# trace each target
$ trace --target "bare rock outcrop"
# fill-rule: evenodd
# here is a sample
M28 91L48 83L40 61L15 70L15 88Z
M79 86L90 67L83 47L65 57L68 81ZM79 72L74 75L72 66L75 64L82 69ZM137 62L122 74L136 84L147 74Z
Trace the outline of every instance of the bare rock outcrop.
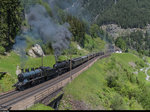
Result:
M149 24L144 28L143 29L139 28L131 28L125 29L121 27L116 24L109 24L107 25L102 25L101 28L105 31L112 37L116 39L117 38L121 36L126 36L133 32L140 31L144 32L145 33L147 32L145 31L150 32L150 24Z
M37 44L31 48L28 52L28 55L35 58L38 57L40 57L45 56L45 55L40 45Z

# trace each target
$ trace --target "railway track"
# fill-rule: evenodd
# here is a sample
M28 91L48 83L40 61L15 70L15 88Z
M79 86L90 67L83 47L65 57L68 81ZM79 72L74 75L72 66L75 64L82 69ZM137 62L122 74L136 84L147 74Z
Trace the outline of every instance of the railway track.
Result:
M90 64L95 60L97 59L97 57L93 59L78 67L74 69L70 72L68 72L56 78L49 81L45 82L41 84L28 89L23 91L12 91L6 94L1 95L0 98L0 110L6 110L10 109L10 107L17 103L18 102L19 102L30 97L30 96L34 96L34 95L43 91L46 90L46 89L58 84L59 82L63 81L68 78L80 71ZM100 59L103 58L104 58L110 55L111 54L109 54L99 57Z
M33 91L27 94L26 93L26 92L22 94L18 94L17 96L19 95L20 97L17 98L16 96L15 98L17 99L12 100L14 99L9 100L9 103L6 99L8 98L5 98L5 100L2 104L1 102L0 105L7 107L10 106L15 103L22 100L23 99L33 95L37 93L42 91L43 90L44 90L50 86L57 84L59 81L63 80L67 77L69 76L66 76L60 79L56 79L55 81L53 81L49 84L38 89L36 89ZM14 98L14 97L13 97L13 98Z
M2 95L0 96L0 100L1 100L15 94L19 92L20 91L16 91L14 90L10 92Z

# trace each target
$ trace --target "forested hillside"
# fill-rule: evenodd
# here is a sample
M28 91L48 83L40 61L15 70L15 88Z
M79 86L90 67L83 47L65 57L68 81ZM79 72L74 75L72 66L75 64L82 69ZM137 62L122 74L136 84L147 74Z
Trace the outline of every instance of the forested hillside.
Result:
M105 109L116 110L125 109L129 110L144 109L150 109L149 79L144 80L149 77L146 72L150 58L145 56L150 56L150 24L150 0L1 0L0 3L0 72L7 72L6 76L0 74L0 93L15 89L11 86L17 82L16 67L25 68L38 68L41 64L41 56L43 61L44 66L52 67L58 61L66 60L86 55L95 52L106 51L112 44L122 49L122 51L127 53L116 54L115 53L111 56L95 63L93 67L83 73L64 89L65 95L60 105L59 109L77 109L81 110L80 106L86 106L86 109ZM37 44L41 47L43 51L42 55L35 57L29 54L35 44ZM45 109L50 109L40 104L30 109L39 109L38 107ZM106 30L101 26L111 25L112 27ZM108 33L118 33L118 36L115 38ZM120 31L127 34L123 36ZM126 30L130 31L125 32Z
M130 35L117 38L116 43L115 42L116 46L117 46L121 48L123 49L121 50L128 51L128 49L132 49L137 50L140 54L144 54L145 55L150 56L150 36L148 32L147 31L145 35L142 31L138 31L136 32L132 32Z
M91 35L92 38L101 37L101 39L113 44L113 39L105 32L101 29L99 29L99 26L108 24L113 23L117 24L123 28L135 28L137 27L142 28L146 26L150 21L150 0L93 0L61 0L63 1L57 0L3 0L0 4L0 15L1 13L0 20L0 54L4 54L4 52L10 50L14 46L16 36L21 34L22 29L20 28L31 30L31 27L25 18L30 8L36 4L39 4L44 7L52 20L58 25L62 25L68 23L70 27L69 30L73 36L72 41L78 42L83 48L85 45L85 34ZM149 34L145 35L142 31L138 36L138 32L133 32L132 34L125 37L123 37L129 49L134 49L140 51L138 52L143 52L144 49L147 52L142 54L150 55L148 48L149 48ZM52 47L52 43L48 42L42 47L45 49L49 49L48 46ZM140 45L144 45L141 48ZM140 36L143 34L145 36ZM47 53L50 51L46 51Z
M100 25L104 24L115 23L125 28L132 27L141 27L141 28L145 26L146 24L150 22L150 17L149 19L150 13L150 1L148 0L94 0L94 2L91 0L83 0L84 2L84 7L92 14L93 20L96 19L96 23L97 23Z
M23 7L21 5L20 0L4 0L0 2L0 54L3 54L5 52L5 48L7 48L7 51L11 45L15 43L14 40L17 34L21 27L22 20L23 18L22 19L23 13L22 15Z
M48 42L46 42L42 40L46 37L42 37L48 32L43 32L49 29L51 32L53 29L56 37L57 32L61 33L60 29L61 28L62 30L67 29L72 35L71 41L75 41L76 42L82 47L87 47L86 41L87 43L86 37L85 37L87 34L91 36L92 40L91 41L95 38L98 38L100 30L98 25L94 24L94 25L89 24L84 18L79 18L78 15L73 15L69 12L65 10L69 7L73 10L72 5L77 2L79 2L75 0L69 1L66 0L62 1L55 0L57 1L49 0L12 0L14 1L9 0L5 0L1 2L2 7L0 7L0 11L2 15L0 19L0 27L1 25L0 34L1 32L0 39L1 39L0 46L0 54L4 54L4 52L14 48L14 44L17 44L17 47L21 42L28 41L28 44L21 47L27 46L25 47L29 48L30 47L38 41L40 43L46 54L49 54L52 50L53 45L57 40L54 42L46 40ZM33 26L34 22L27 20L30 19L35 21L39 16L43 23L47 24L46 30L38 29L36 28L39 26ZM43 24L39 22L36 23L44 28L44 27ZM111 40L107 35L105 39L111 42ZM90 49L93 50L95 45L90 45ZM36 10L40 10L42 12L38 14L36 14ZM62 33L60 38L62 37L63 39L63 34L65 37L65 33L66 32ZM34 29L35 30L42 30L35 33ZM69 25L69 29L65 26L68 24ZM35 35L38 35L38 40L37 38ZM37 8L35 11L32 9ZM27 17L31 14L30 18ZM47 19L47 23L46 23L45 19ZM61 27L58 29L55 27ZM50 36L49 38L55 38ZM104 37L100 38L104 40ZM51 35L55 35L53 34L48 34ZM20 39L20 35L22 36ZM23 51L23 49L20 50ZM55 49L54 47L53 50Z

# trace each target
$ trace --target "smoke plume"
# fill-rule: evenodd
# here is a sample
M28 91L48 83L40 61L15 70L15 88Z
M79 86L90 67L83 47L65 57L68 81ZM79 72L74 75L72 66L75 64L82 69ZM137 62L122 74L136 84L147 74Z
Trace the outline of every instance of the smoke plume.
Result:
M60 56L63 50L68 48L69 46L72 35L68 29L69 29L70 25L67 23L66 23L62 25L56 22L61 18L58 18L57 12L57 8L55 7L60 7L66 12L74 16L78 17L78 19L80 19L88 21L89 24L91 20L91 17L89 13L83 7L83 0L44 0L42 1L48 3L51 9L52 9L52 13L53 17L51 17L45 7L37 3L36 2L36 0L32 0L28 1L24 0L25 3L28 2L32 3L33 1L35 4L30 5L26 6L25 11L26 18L30 27L26 30L22 30L20 35L17 36L15 41L16 43L14 46L14 50L18 52L21 56L21 61L23 66L26 59L27 61L26 50L25 52L27 45L27 38L30 37L32 41L37 40L41 40L42 43L41 44L51 43L52 46L55 54L56 62L59 55Z
M13 46L15 51L19 54L20 54L21 58L20 57L21 61L20 59L21 63L21 68L24 68L26 60L27 60L27 58L26 54L25 49L27 45L26 46L26 41L24 37L22 36L17 36L15 40L16 42L17 43Z
M31 7L26 15L27 15L27 19L29 26L30 24L30 29L29 29L25 31L19 36L16 37L16 43L14 46L15 51L17 51L21 56L22 63L27 59L25 50L27 46L27 37L29 37L34 38L31 40L37 40L37 39L42 41L42 44L51 43L52 46L55 54L56 60L57 62L57 57L60 56L63 50L68 48L70 43L70 38L71 40L72 35L68 29L70 27L68 23L66 23L62 25L60 25L53 20L49 15L46 9L41 5L40 5L37 4Z
M43 42L44 43L50 42L51 43L53 48L55 52L55 55L58 56L60 55L63 49L67 49L69 45L71 37L72 37L72 35L68 29L69 28L69 24L66 23L62 25L56 24L53 20L49 15L44 7L40 5L36 5L30 9L30 12L27 17L28 21L31 26L32 29L31 32L34 33L38 34L38 38L39 36L40 38Z

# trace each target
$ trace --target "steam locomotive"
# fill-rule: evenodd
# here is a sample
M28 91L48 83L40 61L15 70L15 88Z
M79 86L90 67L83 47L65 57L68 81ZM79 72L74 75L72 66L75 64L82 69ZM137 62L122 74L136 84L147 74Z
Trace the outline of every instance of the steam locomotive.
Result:
M49 67L40 67L36 69L32 68L30 72L27 68L26 72L22 71L22 73L18 75L18 82L13 86L16 87L16 90L22 91L26 89L34 86L44 82L50 80L67 72L71 70L69 69L73 69L87 62L87 61L92 59L96 57L104 55L104 52L98 52L100 53L91 54L86 56L78 57L80 58L75 58L71 60L67 60L59 62L57 62L57 63L53 65L53 68ZM113 51L109 51L106 53L110 52L109 53ZM71 64L71 68L70 66Z

